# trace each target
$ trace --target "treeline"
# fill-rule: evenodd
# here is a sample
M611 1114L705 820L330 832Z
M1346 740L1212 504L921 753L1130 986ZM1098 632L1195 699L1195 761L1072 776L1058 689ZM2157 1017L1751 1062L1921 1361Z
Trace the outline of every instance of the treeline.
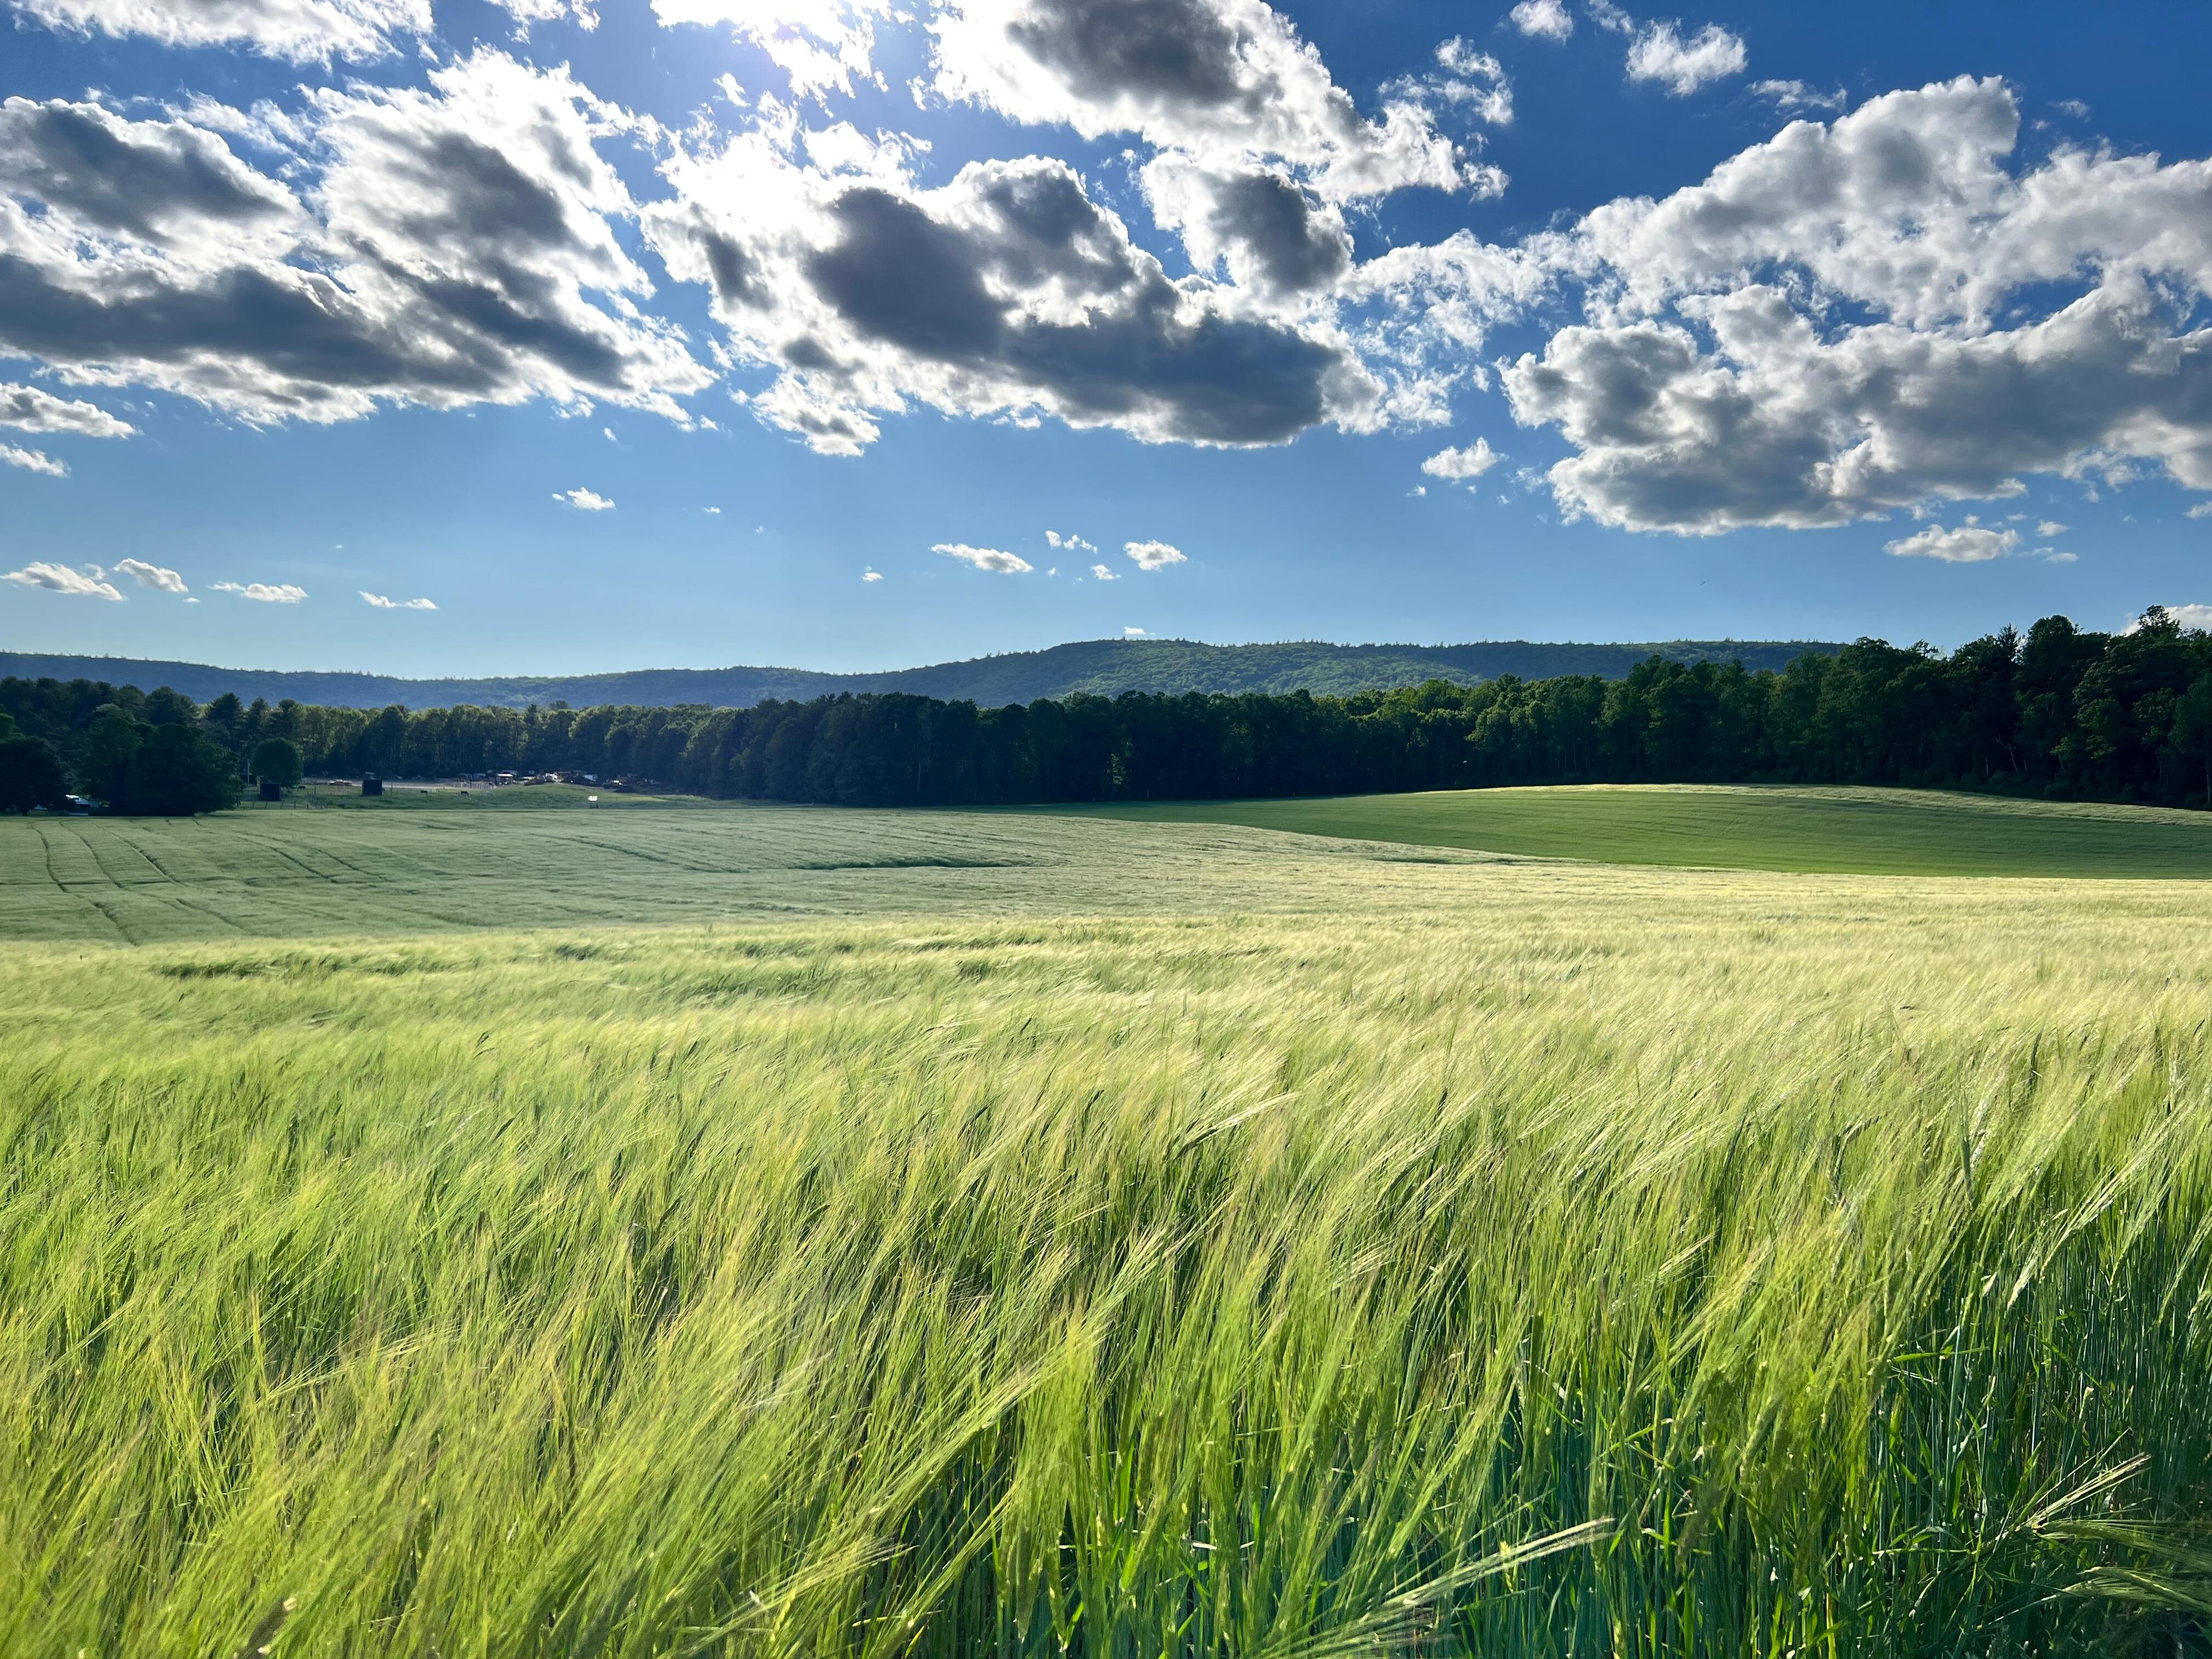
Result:
M2124 634L2085 632L2061 616L1977 640L1951 653L1871 640L1798 657L1780 672L1650 659L1618 682L1588 675L1417 688L1340 697L1291 695L1074 696L992 708L904 695L851 695L750 708L345 709L219 699L201 710L173 692L139 693L90 682L0 680L0 707L83 777L80 755L102 708L119 708L149 726L185 723L240 761L270 737L296 744L310 774L403 776L570 770L713 796L862 806L1284 796L1560 782L1798 782L1968 787L2072 798L2205 806L2212 799L2212 641L2154 609Z

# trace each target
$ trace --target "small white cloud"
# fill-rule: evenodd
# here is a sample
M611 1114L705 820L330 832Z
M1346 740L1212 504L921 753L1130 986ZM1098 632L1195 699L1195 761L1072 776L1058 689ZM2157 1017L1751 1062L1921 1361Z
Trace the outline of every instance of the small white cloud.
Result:
M871 567L865 569L861 579L864 583L873 583L881 581L883 578L881 574Z
M131 576L141 586L182 595L190 591L178 571L133 558L125 558L116 568L119 573Z
M360 597L372 607L385 610L405 609L421 611L434 611L438 608L434 602L425 598L400 601L365 591L360 591Z
M1130 541L1125 544L1125 553L1144 570L1150 572L1187 562L1186 555L1172 545L1161 541Z
M1521 0L1509 13L1510 22L1523 35L1560 42L1571 38L1574 27L1574 20L1562 0Z
M279 584L220 582L214 585L215 591L229 592L255 602L290 605L304 602L309 596L305 589L293 584Z
M2038 549L2038 553L2049 563L2072 563L2077 562L2078 556L2071 550L2054 550L2048 549Z
M2212 517L2212 499L2197 503L2187 510L2185 516L2193 520L2201 520Z
M1124 626L1122 632L1125 638L1144 637L1146 634L1147 630L1140 627Z
M1971 524L1954 530L1935 526L1909 537L1885 544L1886 550L1893 556L1930 558L1947 562L1983 562L2000 558L2013 551L2021 541L2017 532L2008 529L1999 531Z
M55 477L68 477L69 469L66 464L42 452L9 445L0 445L0 463Z
M70 596L95 598L120 602L125 597L116 586L102 579L103 574L98 566L88 567L88 572L46 562L34 562L21 568L0 574L0 579Z
M1849 94L1842 88L1824 92L1801 80L1766 79L1753 83L1749 89L1753 95L1768 100L1784 112L1810 110L1840 114L1849 105Z
M1627 71L1630 80L1660 82L1674 97L1687 96L1711 82L1744 71L1748 56L1741 39L1711 23L1686 42L1680 36L1677 23L1660 22L1646 25L1635 37L1628 55Z
M563 502L578 510L595 513L612 510L617 505L611 499L603 496L586 488L579 487L565 492L554 492L552 499Z
M718 506L709 506L702 508L702 512L708 515L718 516L721 514L722 509Z
M1425 485L1417 485L1408 493L1412 497L1425 497L1427 492Z
M1096 545L1073 532L1066 534L1048 530L1045 534L1048 545L1056 550L1096 553L1098 550Z
M1448 447L1422 462L1421 471L1429 476L1454 480L1470 480L1485 475L1504 458L1492 449L1486 439L1479 437L1473 446L1460 448Z
M1091 566L1091 574L1097 580L1102 581L1113 581L1120 579L1111 568L1103 563L1097 563Z
M2038 525L2036 534L2040 538L2048 539L2063 534L2069 526L2050 520L2043 520Z
M127 437L136 434L137 428L90 403L59 398L36 387L14 383L0 383L0 424L34 433L58 433L100 438Z
M2086 120L2090 117L2091 108L2087 103L2078 99L2066 99L2056 102L2053 106L2061 112L2078 120Z
M603 434L609 442L619 442L611 427L602 427Z
M968 562L978 569L1000 574L1019 574L1030 572L1034 567L1017 555L1001 550L974 547L965 544L942 544L932 545L932 552Z

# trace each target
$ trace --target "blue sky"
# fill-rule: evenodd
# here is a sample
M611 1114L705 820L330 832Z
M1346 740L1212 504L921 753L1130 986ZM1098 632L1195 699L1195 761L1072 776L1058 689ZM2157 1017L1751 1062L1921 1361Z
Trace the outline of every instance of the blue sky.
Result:
M1706 7L1682 15L1550 0L1516 7L1201 0L13 0L0 78L0 645L261 665L481 674L750 663L879 668L1137 631L1207 640L1966 636L2056 611L2108 628L2148 605L2211 603L2212 488L2212 148L2198 87L2212 21L2176 6L2005 6Z

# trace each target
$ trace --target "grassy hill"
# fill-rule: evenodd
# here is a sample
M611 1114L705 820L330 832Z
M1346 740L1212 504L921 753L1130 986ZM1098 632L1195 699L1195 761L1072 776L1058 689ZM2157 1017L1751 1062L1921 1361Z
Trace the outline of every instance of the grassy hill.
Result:
M1847 788L1586 786L1437 792L1314 799L1123 805L1034 810L1160 821L1239 825L1319 836L1620 864L1831 873L2201 879L2212 876L2212 814L2148 808L2003 799L1936 792Z
M1085 692L1109 696L1129 690L1175 694L1309 691L1340 695L1442 679L1469 684L1509 673L1529 679L1571 673L1618 678L1653 653L1681 661L1741 659L1748 668L1778 668L1803 652L1835 650L1829 643L1718 641L1601 644L1492 642L1429 647L1291 642L1220 646L1182 640L1103 640L877 673L834 674L793 668L740 666L712 670L645 670L595 675L413 679L363 673L241 670L171 661L0 652L0 677L95 680L149 690L165 685L204 703L228 691L242 697L354 708L477 706L521 708L530 704L747 707L769 699L801 700L846 692L902 692L995 707Z

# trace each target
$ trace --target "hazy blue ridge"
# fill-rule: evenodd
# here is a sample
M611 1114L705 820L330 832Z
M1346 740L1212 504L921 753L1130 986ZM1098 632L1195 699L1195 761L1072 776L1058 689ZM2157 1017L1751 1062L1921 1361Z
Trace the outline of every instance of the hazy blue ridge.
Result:
M1621 678L1635 663L1655 654L1679 661L1740 659L1747 669L1779 669L1799 653L1838 649L1827 642L1711 641L1595 644L1504 641L1430 647L1303 642L1215 646L1195 641L1104 640L877 673L834 674L789 668L740 666L714 670L645 670L593 675L414 679L363 673L228 669L180 662L0 652L0 677L94 680L149 690L165 685L204 703L224 694L349 708L477 706L519 708L561 701L578 708L600 705L749 707L769 699L800 700L846 692L899 692L997 706L1087 693L1348 693L1419 684L1434 678L1468 684L1510 673L1528 679L1576 673Z

